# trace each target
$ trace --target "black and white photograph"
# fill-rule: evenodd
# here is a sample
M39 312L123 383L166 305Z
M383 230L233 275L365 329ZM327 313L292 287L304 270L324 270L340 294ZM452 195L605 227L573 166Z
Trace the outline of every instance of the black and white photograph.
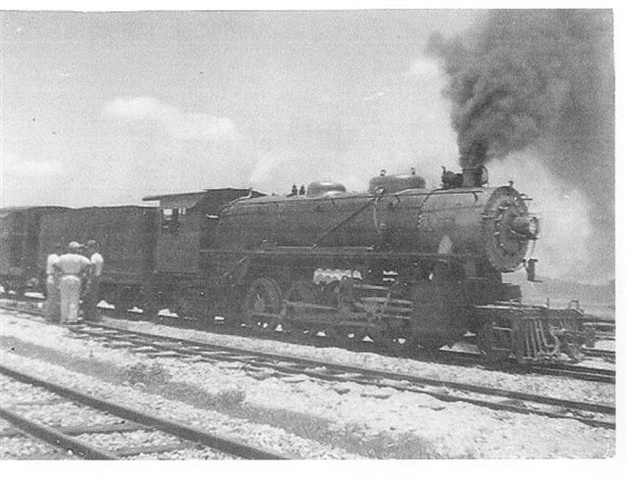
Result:
M624 346L616 301L621 272L617 257L617 127L621 114L617 67L621 11L610 4L505 8L363 5L197 5L104 5L86 10L72 3L0 8L0 466L77 465L82 460L152 461L151 466L192 461L197 472L237 472L238 466L275 468L333 465L326 473L351 478L351 468L391 476L395 465L417 473L455 462L459 476L478 467L516 469L491 460L549 460L544 476L557 475L565 459L585 460L578 473L597 476L625 463L624 413L620 399L624 394ZM232 464L216 460L266 460Z

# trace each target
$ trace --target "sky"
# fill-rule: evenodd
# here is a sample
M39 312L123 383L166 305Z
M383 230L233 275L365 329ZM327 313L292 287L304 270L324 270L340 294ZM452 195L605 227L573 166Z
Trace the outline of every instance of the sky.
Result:
M435 181L442 162L454 167L457 157L453 133L448 126L448 105L438 99L444 81L435 62L422 53L429 35L438 29L453 33L468 27L480 13L469 11L350 11L342 12L140 12L119 13L2 12L2 110L3 204L51 203L75 206L137 202L145 195L233 185L283 193L295 182L300 184L322 179L336 179L359 191L381 168L407 170L413 165L428 164Z
M385 168L389 173L407 173L414 166L432 188L438 185L442 166L459 170L456 135L451 126L451 104L441 93L448 80L436 60L425 52L428 39L435 31L452 38L472 28L486 13L478 10L356 10L348 11L167 12L81 13L54 11L1 11L1 205L65 205L73 207L140 203L144 196L230 186L254 188L267 193L288 193L293 183L300 185L319 180L341 181L352 191L365 191L369 179ZM585 255L585 242L591 235L585 199L578 192L562 187L557 192L551 174L532 158L522 166L507 159L489 167L494 182L512 181L535 199L553 226L543 248L555 276L571 277L580 273L558 246L565 236L574 240L575 253Z

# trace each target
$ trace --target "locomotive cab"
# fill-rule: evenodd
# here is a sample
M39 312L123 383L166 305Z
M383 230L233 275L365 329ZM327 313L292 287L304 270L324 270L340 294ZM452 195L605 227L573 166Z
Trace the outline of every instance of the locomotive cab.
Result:
M158 230L155 268L157 272L172 274L194 275L202 273L200 258L202 250L212 248L214 244L219 212L227 204L237 199L248 196L255 198L263 194L246 189L224 188L179 194L160 195L145 197L143 201L159 201L160 222Z
M223 188L187 193L145 197L143 201L159 201L159 221L154 259L154 273L150 290L150 310L155 311L162 308L169 308L181 317L192 315L206 315L213 307L215 287L212 282L216 280L215 263L210 251L216 246L216 233L219 221L219 214L224 206L243 197L257 197L263 194L247 189Z

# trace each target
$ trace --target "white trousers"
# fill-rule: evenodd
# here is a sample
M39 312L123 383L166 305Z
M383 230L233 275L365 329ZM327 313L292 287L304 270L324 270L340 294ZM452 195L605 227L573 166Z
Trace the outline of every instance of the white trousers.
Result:
M63 275L60 280L60 292L61 314L61 323L72 323L78 321L79 303L80 299L81 283L80 277L72 275Z
M47 280L47 306L46 317L49 322L59 322L60 316L60 297L59 286L54 276L52 275L48 275Z

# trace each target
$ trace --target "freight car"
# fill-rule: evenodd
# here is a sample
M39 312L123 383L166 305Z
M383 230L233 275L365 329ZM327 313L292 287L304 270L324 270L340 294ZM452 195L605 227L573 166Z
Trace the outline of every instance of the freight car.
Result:
M36 290L42 289L45 285L45 262L39 261L40 241L40 227L43 218L50 214L66 212L68 208L49 206L39 206L37 207L16 207L0 209L0 282L6 292L12 291L18 295L22 295L27 289ZM52 253L52 248L47 251Z
M116 309L123 312L132 307L136 307L148 309L148 291L153 273L156 241L157 208L131 205L127 206L92 207L49 212L41 217L39 235L38 264L43 266L48 254L53 251L55 244L67 245L71 240L84 244L92 238L100 243L100 251L106 260L102 274L100 291L102 298Z
M46 257L54 251L57 244L64 246L73 241L83 243L92 238L100 243L102 253L107 259L102 275L101 292L102 298L119 310L124 311L133 306L148 308L146 290L149 286L153 274L156 239L157 208L142 206L116 206L112 207L93 207L76 209L60 207L32 207L4 209L0 211L0 268L2 285L6 292L12 291L19 296L28 290L44 293Z

